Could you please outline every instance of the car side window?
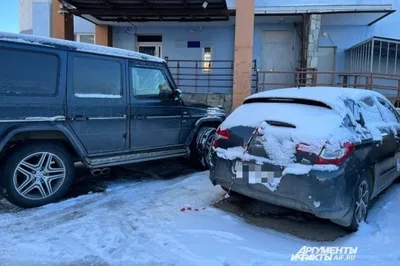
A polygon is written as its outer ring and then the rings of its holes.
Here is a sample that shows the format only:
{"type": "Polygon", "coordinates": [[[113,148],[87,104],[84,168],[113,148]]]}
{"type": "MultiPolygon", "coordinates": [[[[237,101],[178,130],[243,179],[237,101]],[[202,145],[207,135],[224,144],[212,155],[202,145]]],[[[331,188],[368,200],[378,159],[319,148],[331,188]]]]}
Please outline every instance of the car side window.
{"type": "Polygon", "coordinates": [[[56,54],[48,53],[37,51],[4,48],[0,48],[0,94],[13,95],[42,95],[44,96],[55,95],[57,91],[60,65],[60,60],[56,54]]]}
{"type": "Polygon", "coordinates": [[[383,99],[379,97],[377,97],[380,109],[382,111],[382,115],[387,123],[399,123],[399,117],[398,113],[388,102],[383,99]]]}
{"type": "Polygon", "coordinates": [[[141,67],[136,66],[131,68],[131,79],[133,91],[136,98],[156,98],[162,100],[173,100],[173,91],[167,78],[161,68],[141,67]]]}
{"type": "Polygon", "coordinates": [[[371,97],[364,97],[359,101],[360,111],[363,117],[364,122],[367,127],[374,124],[376,125],[378,124],[382,124],[384,121],[374,99],[371,97]]]}
{"type": "Polygon", "coordinates": [[[114,60],[88,56],[75,56],[73,63],[73,80],[72,85],[75,96],[81,98],[122,98],[122,66],[119,62],[114,60]]]}

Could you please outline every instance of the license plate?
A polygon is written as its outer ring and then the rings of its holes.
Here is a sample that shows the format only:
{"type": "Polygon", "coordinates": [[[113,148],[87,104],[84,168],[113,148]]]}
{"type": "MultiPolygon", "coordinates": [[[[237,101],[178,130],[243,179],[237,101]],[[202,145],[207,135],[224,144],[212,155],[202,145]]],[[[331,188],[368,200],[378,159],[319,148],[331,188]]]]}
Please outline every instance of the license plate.
{"type": "Polygon", "coordinates": [[[235,166],[236,178],[243,178],[243,162],[241,161],[236,161],[235,166]]]}

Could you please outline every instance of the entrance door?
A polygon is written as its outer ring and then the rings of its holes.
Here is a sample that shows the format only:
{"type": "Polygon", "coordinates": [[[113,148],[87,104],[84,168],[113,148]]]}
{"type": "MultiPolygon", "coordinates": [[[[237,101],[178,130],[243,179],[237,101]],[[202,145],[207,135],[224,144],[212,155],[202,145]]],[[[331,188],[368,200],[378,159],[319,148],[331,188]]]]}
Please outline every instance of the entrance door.
{"type": "Polygon", "coordinates": [[[154,56],[158,57],[162,57],[162,47],[161,43],[155,42],[156,43],[146,42],[142,42],[144,43],[139,42],[137,45],[138,46],[137,48],[138,52],[154,56]]]}
{"type": "MultiPolygon", "coordinates": [[[[318,67],[317,67],[319,72],[334,72],[335,70],[336,47],[319,47],[318,50],[318,67]]],[[[317,79],[317,84],[323,86],[330,86],[334,85],[334,81],[335,81],[333,76],[329,74],[318,74],[317,79]]]]}
{"type": "Polygon", "coordinates": [[[78,53],[69,52],[68,61],[67,110],[68,122],[76,135],[90,155],[109,153],[124,151],[128,147],[126,138],[128,121],[127,118],[127,94],[124,90],[125,86],[124,82],[126,61],[123,59],[78,53]]]}
{"type": "MultiPolygon", "coordinates": [[[[287,71],[294,72],[296,67],[295,62],[295,32],[290,30],[280,30],[278,31],[264,31],[262,37],[262,67],[263,71],[287,71]]],[[[295,74],[270,74],[265,74],[265,80],[262,82],[269,83],[277,83],[279,84],[266,86],[265,89],[279,88],[291,86],[295,85],[295,74]]]]}

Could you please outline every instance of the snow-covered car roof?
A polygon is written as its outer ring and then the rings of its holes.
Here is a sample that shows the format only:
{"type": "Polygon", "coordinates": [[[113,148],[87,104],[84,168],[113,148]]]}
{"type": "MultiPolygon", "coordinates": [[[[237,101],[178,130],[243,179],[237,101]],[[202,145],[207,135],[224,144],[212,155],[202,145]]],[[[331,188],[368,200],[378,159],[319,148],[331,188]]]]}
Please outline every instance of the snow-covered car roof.
{"type": "Polygon", "coordinates": [[[350,99],[356,101],[368,96],[376,97],[378,96],[382,97],[384,96],[374,91],[362,89],[349,88],[337,87],[303,87],[299,88],[296,87],[292,88],[278,89],[270,90],[254,94],[246,98],[245,101],[252,99],[263,98],[286,98],[301,99],[318,101],[327,105],[340,113],[344,107],[343,99],[350,99]]]}
{"type": "Polygon", "coordinates": [[[5,41],[9,42],[31,44],[50,47],[67,49],[97,54],[114,56],[127,58],[134,59],[144,60],[158,62],[166,62],[161,58],[123,49],[98,45],[77,42],[46,37],[29,35],[25,34],[16,34],[12,33],[0,32],[0,41],[5,41]]]}

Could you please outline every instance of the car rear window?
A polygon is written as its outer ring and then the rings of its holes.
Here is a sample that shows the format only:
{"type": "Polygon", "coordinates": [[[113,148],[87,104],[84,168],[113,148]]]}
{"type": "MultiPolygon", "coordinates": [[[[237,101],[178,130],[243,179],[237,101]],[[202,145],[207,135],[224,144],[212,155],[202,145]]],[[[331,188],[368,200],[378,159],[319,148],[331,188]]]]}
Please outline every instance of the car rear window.
{"type": "Polygon", "coordinates": [[[306,105],[324,107],[324,108],[333,109],[325,103],[318,101],[306,99],[292,98],[270,97],[268,98],[266,97],[258,98],[251,98],[244,101],[244,104],[255,103],[286,103],[299,104],[306,105]]]}
{"type": "Polygon", "coordinates": [[[53,95],[57,92],[57,87],[59,67],[59,59],[57,55],[35,51],[0,48],[0,94],[13,95],[53,95]]]}
{"type": "Polygon", "coordinates": [[[344,119],[336,112],[325,105],[313,104],[299,104],[295,102],[270,102],[255,102],[245,104],[235,109],[227,118],[223,123],[222,128],[230,128],[238,126],[254,127],[258,127],[262,122],[266,122],[275,128],[285,130],[295,130],[310,135],[324,135],[328,134],[341,125],[344,119]],[[268,123],[269,121],[273,121],[273,123],[268,123]]]}

